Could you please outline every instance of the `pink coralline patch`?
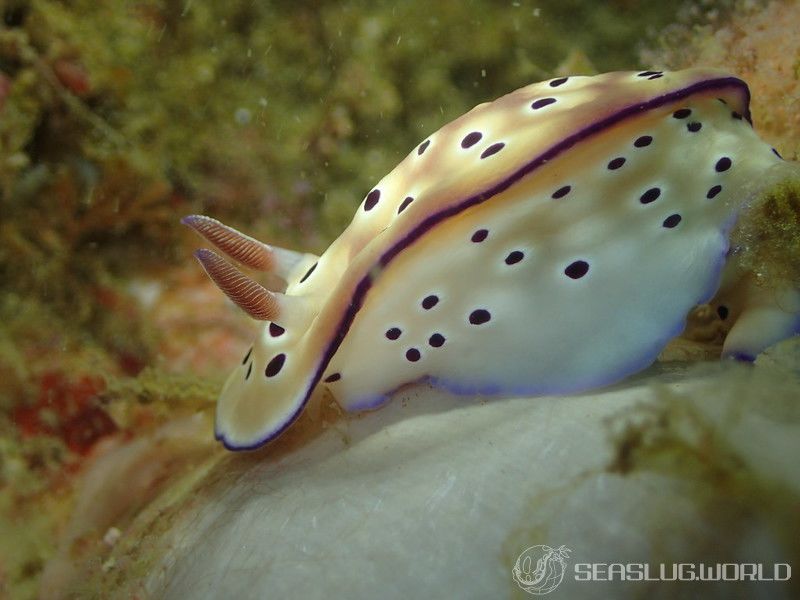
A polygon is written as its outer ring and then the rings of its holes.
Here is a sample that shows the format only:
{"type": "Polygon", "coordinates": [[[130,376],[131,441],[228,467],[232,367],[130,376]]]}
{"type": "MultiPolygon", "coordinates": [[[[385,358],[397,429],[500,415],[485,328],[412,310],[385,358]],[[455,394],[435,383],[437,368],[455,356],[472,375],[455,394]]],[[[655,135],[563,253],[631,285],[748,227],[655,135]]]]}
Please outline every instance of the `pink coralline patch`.
{"type": "Polygon", "coordinates": [[[158,284],[143,283],[140,291],[135,293],[143,305],[143,318],[147,319],[160,334],[157,351],[164,367],[171,371],[226,372],[241,359],[241,348],[248,343],[251,335],[246,318],[242,317],[209,280],[190,263],[183,268],[169,273],[166,280],[162,278],[158,284]]]}
{"type": "Polygon", "coordinates": [[[59,371],[50,371],[40,377],[38,383],[39,389],[37,399],[33,404],[19,406],[14,410],[13,419],[23,437],[47,435],[61,438],[70,450],[82,455],[87,453],[100,439],[117,431],[118,427],[110,417],[96,401],[97,395],[105,389],[105,383],[101,378],[85,375],[72,379],[59,371]]]}

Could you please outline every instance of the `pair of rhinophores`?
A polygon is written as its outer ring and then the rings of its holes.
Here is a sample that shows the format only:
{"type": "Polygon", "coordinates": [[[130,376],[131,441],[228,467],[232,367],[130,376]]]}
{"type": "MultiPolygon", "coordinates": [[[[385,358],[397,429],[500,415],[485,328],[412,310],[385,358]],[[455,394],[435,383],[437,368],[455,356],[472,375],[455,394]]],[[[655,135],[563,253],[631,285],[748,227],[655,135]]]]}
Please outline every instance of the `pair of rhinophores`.
{"type": "Polygon", "coordinates": [[[618,72],[589,77],[564,77],[534,84],[477,107],[425,139],[366,195],[350,225],[319,258],[266,245],[202,215],[182,220],[223,252],[248,268],[275,273],[287,282],[284,294],[268,291],[211,250],[198,250],[196,256],[219,288],[263,326],[241,363],[226,382],[217,406],[216,435],[229,449],[251,449],[274,439],[297,418],[316,386],[324,385],[343,408],[352,412],[376,407],[401,385],[423,379],[459,394],[549,394],[575,392],[613,383],[651,364],[669,340],[681,333],[691,308],[710,301],[731,324],[722,355],[752,360],[764,348],[800,330],[800,296],[793,287],[761,294],[730,257],[728,233],[756,195],[756,182],[782,162],[779,154],[757,137],[751,126],[748,88],[743,81],[714,69],[675,71],[618,72]]]}

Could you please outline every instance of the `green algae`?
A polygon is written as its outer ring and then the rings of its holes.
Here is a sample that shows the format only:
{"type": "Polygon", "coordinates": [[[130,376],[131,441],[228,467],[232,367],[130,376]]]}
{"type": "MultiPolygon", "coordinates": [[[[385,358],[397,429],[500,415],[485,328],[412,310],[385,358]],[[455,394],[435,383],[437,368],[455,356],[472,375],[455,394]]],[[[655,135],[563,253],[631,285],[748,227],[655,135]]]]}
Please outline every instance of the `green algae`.
{"type": "Polygon", "coordinates": [[[800,266],[797,259],[800,254],[800,171],[795,171],[792,177],[788,175],[779,177],[775,183],[767,186],[736,226],[731,236],[733,241],[745,249],[737,259],[741,267],[754,274],[756,283],[762,286],[790,288],[797,288],[800,283],[800,266]]]}
{"type": "Polygon", "coordinates": [[[237,1],[223,4],[145,2],[131,5],[108,2],[51,2],[18,2],[6,15],[0,64],[13,80],[3,125],[10,164],[3,164],[2,187],[5,200],[17,195],[18,185],[40,164],[50,168],[39,173],[38,187],[52,178],[53,166],[67,163],[81,193],[90,193],[93,181],[105,179],[105,161],[119,159],[140,179],[165,181],[195,208],[245,219],[264,218],[266,230],[295,243],[308,243],[317,250],[341,229],[365,191],[427,133],[480,102],[536,79],[550,76],[568,53],[580,49],[602,70],[630,66],[642,29],[669,16],[670,10],[626,11],[624,20],[618,14],[628,3],[552,2],[536,8],[524,2],[501,6],[489,2],[393,3],[329,3],[314,7],[237,1]],[[340,198],[348,210],[322,209],[328,198],[340,198]],[[65,63],[78,74],[58,79],[65,63]]]}

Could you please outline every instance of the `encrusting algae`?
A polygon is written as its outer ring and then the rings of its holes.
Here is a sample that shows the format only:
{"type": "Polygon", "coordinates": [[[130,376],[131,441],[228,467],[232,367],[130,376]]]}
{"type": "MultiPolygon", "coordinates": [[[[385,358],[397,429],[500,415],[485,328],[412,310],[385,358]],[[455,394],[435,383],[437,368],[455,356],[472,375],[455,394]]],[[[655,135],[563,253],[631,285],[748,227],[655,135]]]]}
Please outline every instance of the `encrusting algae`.
{"type": "Polygon", "coordinates": [[[766,286],[778,284],[797,287],[800,283],[800,263],[797,259],[800,254],[800,177],[778,181],[766,191],[739,222],[732,232],[732,242],[742,249],[738,261],[742,268],[752,273],[761,284],[766,286]]]}

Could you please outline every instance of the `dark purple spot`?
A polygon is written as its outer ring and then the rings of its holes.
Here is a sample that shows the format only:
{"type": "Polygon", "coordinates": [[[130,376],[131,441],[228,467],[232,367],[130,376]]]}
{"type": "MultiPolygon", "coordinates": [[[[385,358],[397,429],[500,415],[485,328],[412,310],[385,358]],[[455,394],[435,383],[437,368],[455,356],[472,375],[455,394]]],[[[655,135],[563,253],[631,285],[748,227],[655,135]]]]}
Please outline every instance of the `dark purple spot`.
{"type": "Polygon", "coordinates": [[[636,139],[634,143],[635,147],[639,148],[649,146],[653,139],[652,136],[645,135],[636,139]]]}
{"type": "Polygon", "coordinates": [[[471,241],[477,243],[483,242],[488,236],[488,230],[484,229],[479,229],[472,234],[471,241]]]}
{"type": "Polygon", "coordinates": [[[505,263],[508,265],[516,264],[522,260],[524,256],[523,252],[515,250],[508,254],[508,255],[505,259],[505,263]]]}
{"type": "Polygon", "coordinates": [[[717,195],[719,194],[722,189],[722,185],[715,185],[709,189],[707,193],[707,198],[709,199],[713,198],[717,195]]]}
{"type": "Polygon", "coordinates": [[[480,157],[482,159],[486,158],[500,151],[506,144],[499,142],[490,146],[484,150],[480,157]]]}
{"type": "Polygon", "coordinates": [[[367,196],[364,203],[364,210],[369,211],[373,209],[378,202],[380,198],[380,191],[377,189],[373,189],[367,196]]]}
{"type": "Polygon", "coordinates": [[[420,351],[415,348],[411,348],[406,351],[405,355],[407,359],[411,362],[417,362],[421,357],[420,351]]]}
{"type": "Polygon", "coordinates": [[[396,340],[400,337],[401,333],[402,333],[400,329],[396,327],[394,327],[389,329],[385,332],[385,336],[390,340],[396,340]]]}
{"type": "Polygon", "coordinates": [[[317,267],[317,263],[313,264],[300,280],[299,283],[302,283],[306,281],[314,271],[317,267]]]}
{"type": "Polygon", "coordinates": [[[555,98],[549,97],[551,98],[545,98],[534,101],[531,105],[531,109],[537,110],[544,107],[556,102],[555,98]]]}
{"type": "Polygon", "coordinates": [[[572,279],[578,279],[582,277],[587,273],[589,269],[589,264],[585,261],[579,260],[570,264],[565,268],[564,273],[572,279]]]}
{"type": "Polygon", "coordinates": [[[607,168],[610,170],[614,170],[618,169],[623,166],[626,161],[625,157],[618,157],[613,159],[608,163],[607,168]]]}
{"type": "Polygon", "coordinates": [[[555,79],[549,82],[550,87],[557,87],[562,85],[568,81],[568,77],[563,77],[561,78],[555,79]]]}
{"type": "Polygon", "coordinates": [[[647,190],[640,196],[640,202],[645,205],[654,201],[660,197],[661,191],[659,187],[655,187],[647,190]]]}
{"type": "Polygon", "coordinates": [[[282,335],[286,330],[272,321],[269,326],[269,332],[272,337],[278,337],[282,335]]]}
{"type": "Polygon", "coordinates": [[[663,73],[660,73],[660,72],[648,77],[648,80],[654,80],[663,77],[663,73]]]}
{"type": "Polygon", "coordinates": [[[571,190],[571,186],[567,185],[560,188],[553,193],[551,197],[554,199],[559,199],[567,195],[571,190]]]}
{"type": "Polygon", "coordinates": [[[723,172],[727,170],[731,167],[732,163],[731,159],[727,157],[723,157],[716,162],[715,169],[718,172],[723,172]]]}
{"type": "Polygon", "coordinates": [[[734,360],[741,362],[746,362],[751,363],[755,362],[755,356],[747,353],[741,352],[735,352],[728,356],[734,360]]]}
{"type": "Polygon", "coordinates": [[[691,132],[695,132],[699,131],[702,127],[702,124],[699,122],[691,122],[687,124],[687,130],[691,132]]]}
{"type": "Polygon", "coordinates": [[[422,155],[428,147],[430,144],[430,140],[425,140],[422,144],[421,143],[417,149],[418,155],[422,155]]]}
{"type": "Polygon", "coordinates": [[[273,358],[268,364],[265,370],[266,377],[273,377],[279,373],[283,367],[286,359],[286,355],[284,353],[280,353],[273,358]]]}
{"type": "Polygon", "coordinates": [[[468,148],[474,145],[479,142],[482,137],[482,133],[475,131],[465,136],[462,140],[461,143],[462,148],[468,148]]]}
{"type": "Polygon", "coordinates": [[[245,376],[245,380],[248,380],[252,372],[252,369],[253,365],[251,362],[248,366],[248,368],[245,376]]]}
{"type": "Polygon", "coordinates": [[[469,322],[474,325],[479,325],[487,322],[491,319],[491,315],[488,310],[482,309],[478,309],[471,312],[469,316],[469,322]]]}
{"type": "Polygon", "coordinates": [[[434,307],[439,301],[438,296],[434,295],[429,295],[424,298],[421,304],[424,309],[428,310],[434,307]]]}
{"type": "Polygon", "coordinates": [[[783,158],[779,152],[775,148],[771,148],[772,151],[779,159],[783,160],[783,158]]]}
{"type": "Polygon", "coordinates": [[[687,117],[692,113],[691,109],[685,108],[681,108],[683,109],[676,110],[673,114],[673,118],[678,119],[683,119],[687,117]]]}
{"type": "Polygon", "coordinates": [[[241,364],[244,365],[247,361],[251,355],[253,348],[254,347],[250,347],[243,359],[241,364]]]}
{"type": "Polygon", "coordinates": [[[399,214],[403,212],[413,201],[413,197],[407,196],[403,201],[398,208],[397,213],[399,214]]]}
{"type": "Polygon", "coordinates": [[[726,320],[729,314],[729,310],[726,306],[722,305],[720,305],[717,309],[717,313],[720,319],[722,320],[726,320]]]}
{"type": "Polygon", "coordinates": [[[442,334],[438,333],[434,333],[428,340],[429,344],[433,347],[441,347],[445,343],[446,339],[442,334]]]}
{"type": "Polygon", "coordinates": [[[327,377],[323,380],[327,383],[332,383],[337,381],[341,379],[341,374],[337,372],[332,374],[327,377]]]}
{"type": "Polygon", "coordinates": [[[732,118],[736,120],[740,120],[742,119],[742,115],[739,113],[735,111],[734,110],[731,114],[732,118]]]}
{"type": "Polygon", "coordinates": [[[672,214],[666,218],[663,222],[663,227],[668,228],[673,228],[677,226],[681,222],[682,218],[679,214],[672,214]]]}

